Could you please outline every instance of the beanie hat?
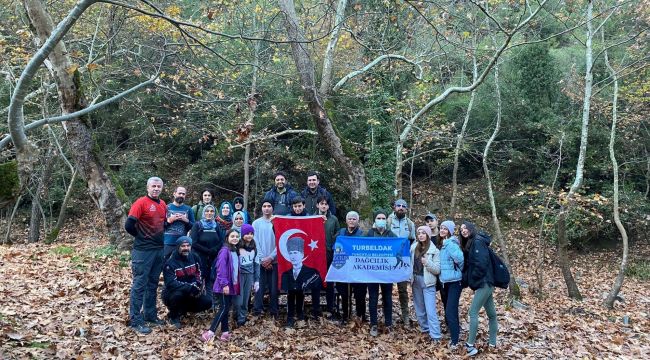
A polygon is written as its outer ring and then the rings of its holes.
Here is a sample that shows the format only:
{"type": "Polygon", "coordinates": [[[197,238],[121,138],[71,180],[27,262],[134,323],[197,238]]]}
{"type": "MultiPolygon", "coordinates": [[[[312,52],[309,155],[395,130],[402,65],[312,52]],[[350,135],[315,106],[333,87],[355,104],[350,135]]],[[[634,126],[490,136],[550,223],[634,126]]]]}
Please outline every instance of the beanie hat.
{"type": "Polygon", "coordinates": [[[248,224],[243,224],[241,227],[241,236],[244,236],[248,234],[254,234],[254,229],[252,225],[248,224]]]}
{"type": "Polygon", "coordinates": [[[397,200],[396,200],[394,204],[395,206],[399,205],[405,208],[408,208],[407,203],[404,199],[399,199],[397,200]]]}
{"type": "Polygon", "coordinates": [[[454,234],[455,229],[455,225],[453,221],[447,220],[443,222],[440,225],[445,227],[449,230],[450,236],[453,236],[454,234]]]}
{"type": "Polygon", "coordinates": [[[419,232],[421,230],[425,232],[428,236],[430,240],[431,239],[433,235],[431,229],[427,226],[421,226],[417,228],[417,232],[419,232]]]}
{"type": "Polygon", "coordinates": [[[378,209],[374,211],[373,216],[373,220],[377,218],[376,217],[380,214],[384,214],[382,215],[388,216],[386,211],[382,209],[378,209]]]}
{"type": "Polygon", "coordinates": [[[180,246],[182,244],[187,242],[188,243],[191,245],[192,245],[192,238],[188,236],[180,236],[176,241],[176,246],[180,246]]]}

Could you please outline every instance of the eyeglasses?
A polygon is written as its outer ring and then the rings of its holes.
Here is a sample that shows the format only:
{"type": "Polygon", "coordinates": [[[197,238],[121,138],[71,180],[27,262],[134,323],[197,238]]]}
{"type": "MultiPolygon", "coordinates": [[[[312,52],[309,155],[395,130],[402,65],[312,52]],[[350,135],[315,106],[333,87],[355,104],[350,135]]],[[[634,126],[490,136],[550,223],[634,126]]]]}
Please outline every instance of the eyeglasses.
{"type": "Polygon", "coordinates": [[[400,208],[400,207],[403,208],[407,208],[407,205],[397,204],[395,204],[395,207],[400,208]]]}

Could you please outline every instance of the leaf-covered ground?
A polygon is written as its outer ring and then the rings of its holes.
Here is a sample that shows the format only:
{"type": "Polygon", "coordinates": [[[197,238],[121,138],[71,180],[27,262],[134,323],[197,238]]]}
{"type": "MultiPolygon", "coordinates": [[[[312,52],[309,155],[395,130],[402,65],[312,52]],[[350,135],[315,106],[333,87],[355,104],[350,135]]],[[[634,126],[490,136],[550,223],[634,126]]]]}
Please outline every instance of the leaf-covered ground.
{"type": "MultiPolygon", "coordinates": [[[[198,337],[211,320],[211,313],[185,317],[183,329],[177,331],[170,326],[157,328],[148,336],[137,335],[127,327],[130,271],[126,257],[110,252],[104,239],[67,233],[61,235],[62,241],[53,245],[17,245],[0,247],[0,358],[124,358],[217,358],[222,355],[231,358],[351,358],[358,359],[391,358],[463,358],[465,351],[449,352],[446,339],[442,345],[434,345],[416,329],[405,329],[400,326],[375,338],[368,336],[368,325],[352,321],[344,329],[326,319],[297,329],[285,329],[282,322],[275,323],[270,318],[252,319],[243,327],[234,330],[232,342],[203,344],[198,337]]],[[[534,281],[533,266],[536,251],[534,237],[512,231],[507,238],[520,240],[511,242],[517,276],[522,286],[524,308],[507,306],[504,290],[498,290],[496,297],[499,325],[498,348],[490,353],[486,346],[486,319],[482,313],[478,344],[482,358],[646,358],[650,351],[650,282],[628,277],[621,293],[623,299],[613,311],[605,311],[601,303],[615,276],[620,258],[620,250],[573,255],[574,272],[585,300],[572,302],[565,296],[565,288],[558,269],[551,260],[544,265],[546,299],[538,300],[530,291],[534,281]]],[[[471,291],[464,290],[461,300],[461,317],[466,328],[471,291]]],[[[631,251],[633,259],[649,259],[650,246],[636,244],[631,251]]],[[[549,248],[547,259],[554,259],[554,252],[549,248]]],[[[167,312],[159,303],[160,317],[167,312]]],[[[398,303],[395,291],[395,311],[398,303]]]]}

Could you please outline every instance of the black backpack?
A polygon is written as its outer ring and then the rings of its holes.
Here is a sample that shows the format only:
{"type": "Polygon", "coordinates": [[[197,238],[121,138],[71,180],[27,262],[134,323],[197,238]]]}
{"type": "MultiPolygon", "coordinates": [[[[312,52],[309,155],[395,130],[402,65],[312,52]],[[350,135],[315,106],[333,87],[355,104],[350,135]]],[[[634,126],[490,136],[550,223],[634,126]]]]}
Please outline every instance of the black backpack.
{"type": "Polygon", "coordinates": [[[489,247],[488,248],[492,265],[493,277],[495,287],[506,289],[508,288],[510,280],[510,274],[507,267],[501,258],[489,247]]]}

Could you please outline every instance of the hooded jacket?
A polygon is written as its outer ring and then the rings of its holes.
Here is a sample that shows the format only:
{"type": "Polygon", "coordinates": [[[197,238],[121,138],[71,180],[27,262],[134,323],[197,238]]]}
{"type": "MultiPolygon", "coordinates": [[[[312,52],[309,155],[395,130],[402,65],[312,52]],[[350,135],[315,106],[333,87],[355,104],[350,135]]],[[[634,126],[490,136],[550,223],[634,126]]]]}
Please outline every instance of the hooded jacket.
{"type": "Polygon", "coordinates": [[[216,272],[216,278],[213,287],[213,292],[218,293],[222,293],[225,286],[229,287],[229,295],[240,295],[240,290],[239,286],[240,282],[239,275],[242,272],[238,270],[235,276],[234,266],[240,267],[238,260],[236,264],[233,261],[230,248],[225,244],[219,251],[214,265],[216,272]],[[237,275],[237,279],[233,278],[237,275]]]}
{"type": "MultiPolygon", "coordinates": [[[[440,252],[437,248],[433,242],[431,242],[428,251],[423,255],[426,257],[427,261],[424,266],[424,270],[423,274],[424,280],[426,287],[435,286],[437,281],[437,277],[440,273],[441,269],[440,260],[440,252]]],[[[414,242],[411,246],[410,250],[411,264],[414,264],[414,261],[420,261],[420,259],[415,259],[415,250],[417,246],[417,242],[414,242]]],[[[411,283],[413,283],[414,277],[411,273],[411,283]]]]}
{"type": "Polygon", "coordinates": [[[188,257],[182,256],[177,248],[166,261],[163,271],[164,281],[164,286],[163,293],[168,294],[179,292],[187,296],[198,289],[192,285],[195,284],[201,289],[203,285],[201,278],[201,263],[199,257],[190,250],[188,257]]]}
{"type": "Polygon", "coordinates": [[[462,271],[464,264],[464,257],[458,239],[454,236],[444,240],[440,253],[441,272],[439,277],[441,282],[443,283],[453,282],[462,280],[462,271]]]}
{"type": "Polygon", "coordinates": [[[468,285],[472,290],[476,290],[488,285],[493,287],[494,280],[491,260],[489,250],[491,240],[488,234],[480,233],[475,236],[471,242],[467,260],[467,268],[465,277],[468,285]]]}

